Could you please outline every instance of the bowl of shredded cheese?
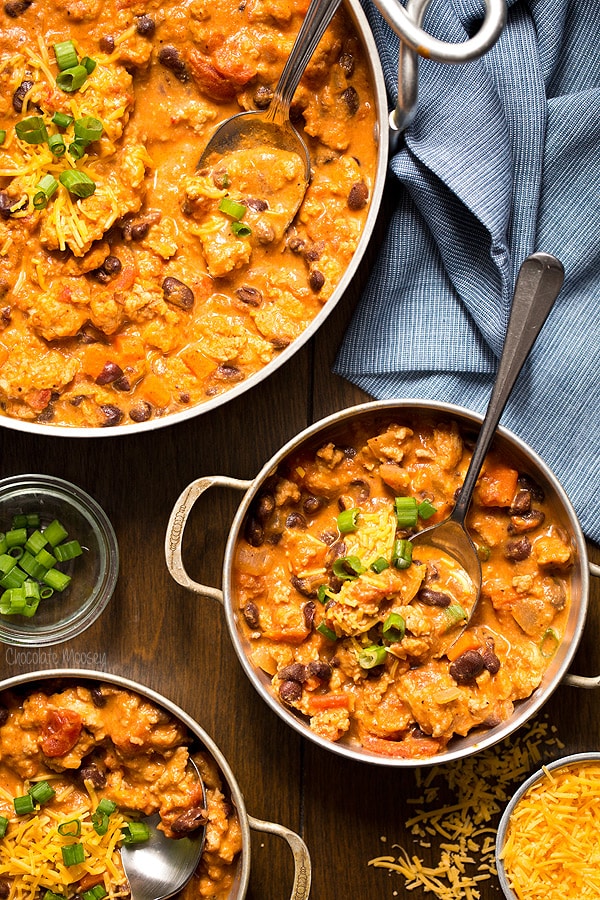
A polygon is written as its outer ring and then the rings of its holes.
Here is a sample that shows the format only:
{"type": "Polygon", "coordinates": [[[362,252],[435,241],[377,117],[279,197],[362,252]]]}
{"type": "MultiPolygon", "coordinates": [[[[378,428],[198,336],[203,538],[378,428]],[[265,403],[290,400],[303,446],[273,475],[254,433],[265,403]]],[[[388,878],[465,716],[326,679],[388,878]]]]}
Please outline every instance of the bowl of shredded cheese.
{"type": "Polygon", "coordinates": [[[545,765],[528,779],[515,794],[505,810],[498,831],[496,847],[497,869],[501,887],[508,900],[591,900],[600,896],[600,846],[598,839],[600,824],[600,752],[587,752],[567,756],[545,765]]]}

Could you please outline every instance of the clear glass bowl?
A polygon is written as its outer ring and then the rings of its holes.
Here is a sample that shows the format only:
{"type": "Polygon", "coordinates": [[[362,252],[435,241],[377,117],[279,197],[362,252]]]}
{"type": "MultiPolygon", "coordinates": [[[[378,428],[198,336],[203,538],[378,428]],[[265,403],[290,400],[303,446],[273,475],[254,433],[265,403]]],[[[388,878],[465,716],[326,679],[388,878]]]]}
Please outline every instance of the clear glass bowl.
{"type": "Polygon", "coordinates": [[[17,514],[39,513],[41,529],[57,518],[68,532],[67,540],[78,539],[84,553],[67,564],[61,564],[61,569],[72,576],[71,582],[63,592],[55,591],[51,597],[41,601],[34,615],[30,618],[20,615],[0,615],[0,641],[17,646],[46,646],[63,642],[79,635],[95,621],[105,608],[114,591],[119,569],[119,555],[116,537],[110,521],[98,503],[78,486],[56,477],[36,474],[25,474],[0,480],[0,532],[10,529],[13,516],[17,514]]]}

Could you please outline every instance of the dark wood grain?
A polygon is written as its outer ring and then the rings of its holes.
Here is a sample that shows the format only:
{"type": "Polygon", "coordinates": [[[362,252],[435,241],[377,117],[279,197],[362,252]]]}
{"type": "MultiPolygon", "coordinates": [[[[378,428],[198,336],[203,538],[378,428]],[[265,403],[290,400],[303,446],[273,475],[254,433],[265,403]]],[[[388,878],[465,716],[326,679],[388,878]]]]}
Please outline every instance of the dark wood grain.
{"type": "MultiPolygon", "coordinates": [[[[115,595],[102,617],[80,638],[49,649],[38,659],[3,648],[0,652],[0,676],[7,677],[27,671],[74,665],[130,677],[168,696],[196,719],[214,739],[232,767],[252,815],[286,825],[303,834],[313,857],[313,900],[386,900],[407,895],[416,900],[424,896],[419,890],[408,893],[400,876],[367,866],[370,858],[391,851],[391,844],[411,842],[402,825],[411,810],[407,801],[417,790],[414,770],[395,771],[348,761],[315,747],[290,730],[262,701],[245,676],[232,648],[219,602],[198,598],[174,583],[166,570],[163,548],[167,520],[180,491],[196,477],[214,473],[250,479],[283,443],[314,420],[369,398],[330,372],[332,363],[377,246],[378,236],[353,285],[315,338],[269,379],[234,401],[189,422],[149,433],[96,441],[32,436],[0,428],[0,469],[3,475],[37,471],[58,475],[79,484],[99,501],[113,521],[120,545],[121,570],[115,595]]],[[[206,584],[219,586],[226,533],[241,495],[216,489],[196,506],[186,531],[185,560],[190,575],[206,584]]],[[[560,686],[543,709],[568,750],[600,749],[598,693],[560,686]]],[[[289,896],[292,878],[291,857],[281,839],[254,833],[249,900],[282,900],[289,896]]],[[[572,671],[590,675],[600,671],[600,585],[593,578],[590,613],[572,671]]],[[[500,896],[494,879],[481,885],[482,900],[500,896]]],[[[590,547],[591,556],[600,562],[598,549],[590,547]]]]}

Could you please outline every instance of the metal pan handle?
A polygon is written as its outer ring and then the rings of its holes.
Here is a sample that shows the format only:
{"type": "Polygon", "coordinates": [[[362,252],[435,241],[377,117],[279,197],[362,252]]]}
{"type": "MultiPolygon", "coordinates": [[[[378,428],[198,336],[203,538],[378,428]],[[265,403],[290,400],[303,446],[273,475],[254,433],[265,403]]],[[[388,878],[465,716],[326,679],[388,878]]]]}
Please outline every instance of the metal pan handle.
{"type": "Polygon", "coordinates": [[[294,863],[294,880],[290,900],[308,900],[311,886],[311,862],[309,853],[305,843],[296,833],[282,825],[265,821],[248,816],[250,827],[255,830],[273,834],[286,840],[292,852],[294,863]]]}
{"type": "MultiPolygon", "coordinates": [[[[588,677],[575,675],[567,674],[563,680],[564,683],[570,686],[587,689],[591,689],[600,687],[600,675],[588,677]]],[[[600,565],[589,563],[590,574],[596,577],[600,577],[600,565]]]]}
{"type": "Polygon", "coordinates": [[[181,493],[172,510],[167,527],[165,542],[165,555],[167,567],[174,580],[182,586],[190,590],[223,603],[223,594],[221,590],[195,581],[190,577],[185,568],[182,557],[182,546],[183,536],[188,517],[196,501],[207,489],[218,485],[245,491],[252,485],[252,481],[246,481],[224,476],[206,476],[191,482],[181,493]]]}

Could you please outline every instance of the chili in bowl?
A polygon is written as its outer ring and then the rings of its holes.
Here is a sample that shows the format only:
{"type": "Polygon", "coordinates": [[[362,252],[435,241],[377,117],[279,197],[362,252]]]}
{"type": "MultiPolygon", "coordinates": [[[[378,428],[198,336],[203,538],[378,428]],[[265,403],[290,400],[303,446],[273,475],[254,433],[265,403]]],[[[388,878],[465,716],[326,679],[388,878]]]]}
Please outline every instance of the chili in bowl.
{"type": "Polygon", "coordinates": [[[190,589],[223,600],[232,641],[244,670],[265,700],[286,722],[319,745],[351,757],[391,765],[433,764],[462,756],[499,741],[537,711],[567,671],[583,627],[587,601],[586,545],[574,513],[557,480],[532,450],[501,428],[481,474],[467,524],[481,556],[484,590],[475,615],[461,635],[473,588],[455,560],[411,547],[410,536],[425,525],[447,517],[462,482],[480,419],[476,414],[452,405],[409,400],[372,403],[346,410],[312,426],[280,450],[252,482],[203,478],[187,487],[173,509],[166,540],[167,563],[175,580],[190,589]],[[246,489],[229,534],[223,571],[223,593],[195,582],[182,565],[181,542],[187,514],[199,495],[214,483],[246,489]],[[459,639],[448,643],[447,636],[453,629],[459,639]]]}

